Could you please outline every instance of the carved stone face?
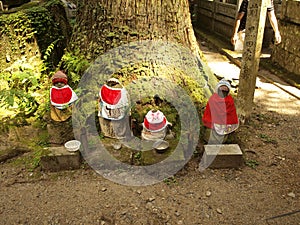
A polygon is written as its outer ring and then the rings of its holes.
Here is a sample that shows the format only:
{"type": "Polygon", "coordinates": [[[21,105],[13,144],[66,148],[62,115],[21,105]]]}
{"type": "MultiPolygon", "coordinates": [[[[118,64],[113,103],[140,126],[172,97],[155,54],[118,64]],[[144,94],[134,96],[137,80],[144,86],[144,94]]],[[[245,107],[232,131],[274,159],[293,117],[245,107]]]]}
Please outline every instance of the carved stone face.
{"type": "Polygon", "coordinates": [[[218,90],[218,95],[222,98],[226,98],[224,97],[228,96],[229,92],[229,88],[227,86],[223,85],[219,87],[218,90]]]}
{"type": "Polygon", "coordinates": [[[54,86],[58,88],[61,88],[65,86],[66,85],[62,82],[57,82],[59,83],[55,83],[54,86]]]}

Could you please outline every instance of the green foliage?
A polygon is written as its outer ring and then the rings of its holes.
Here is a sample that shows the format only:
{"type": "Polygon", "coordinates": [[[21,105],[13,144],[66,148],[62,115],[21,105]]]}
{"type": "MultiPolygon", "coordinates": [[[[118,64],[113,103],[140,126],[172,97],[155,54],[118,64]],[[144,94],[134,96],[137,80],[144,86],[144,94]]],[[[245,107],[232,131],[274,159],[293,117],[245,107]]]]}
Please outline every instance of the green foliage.
{"type": "Polygon", "coordinates": [[[0,106],[6,109],[14,111],[16,115],[21,115],[27,117],[33,116],[38,109],[39,105],[44,103],[44,99],[48,97],[44,90],[40,86],[38,81],[44,76],[39,73],[35,73],[34,71],[27,70],[25,71],[21,71],[14,73],[8,73],[6,72],[0,73],[0,79],[7,80],[5,88],[1,87],[0,90],[0,99],[1,101],[0,106]]]}
{"type": "Polygon", "coordinates": [[[164,183],[168,185],[175,184],[177,184],[177,181],[175,177],[173,175],[172,177],[166,178],[163,180],[164,183]]]}
{"type": "Polygon", "coordinates": [[[247,160],[245,163],[246,165],[254,169],[259,165],[259,162],[255,160],[247,160]]]}
{"type": "Polygon", "coordinates": [[[267,135],[263,134],[259,134],[259,137],[266,143],[267,143],[276,144],[274,145],[278,144],[278,142],[267,135]]]}
{"type": "Polygon", "coordinates": [[[49,1],[45,1],[45,7],[48,8],[54,5],[59,5],[63,3],[59,0],[47,0],[49,1]]]}
{"type": "Polygon", "coordinates": [[[45,111],[49,109],[49,71],[54,70],[62,55],[66,44],[66,39],[63,34],[62,29],[62,23],[66,22],[60,12],[65,11],[60,0],[51,0],[41,4],[32,4],[25,7],[21,7],[8,13],[0,14],[0,96],[0,105],[1,109],[0,113],[1,117],[8,116],[16,118],[21,116],[27,118],[31,116],[42,116],[45,111]]]}
{"type": "Polygon", "coordinates": [[[69,52],[66,52],[63,56],[60,63],[59,67],[66,71],[67,71],[68,76],[70,85],[73,86],[79,82],[81,77],[81,76],[84,72],[89,66],[90,64],[84,55],[79,55],[77,56],[69,52]]]}
{"type": "Polygon", "coordinates": [[[42,6],[35,6],[30,8],[18,11],[14,13],[7,14],[0,16],[0,31],[1,41],[5,42],[6,46],[6,52],[12,52],[14,56],[20,54],[25,55],[35,55],[38,51],[43,55],[46,53],[47,49],[54,41],[63,40],[64,38],[60,27],[58,23],[56,22],[54,17],[48,9],[42,6]],[[38,46],[38,49],[31,49],[35,42],[38,46]]]}
{"type": "Polygon", "coordinates": [[[52,51],[53,52],[55,45],[60,39],[57,39],[51,43],[47,48],[45,51],[43,58],[46,62],[47,61],[51,55],[52,51]]]}
{"type": "Polygon", "coordinates": [[[36,145],[35,150],[34,150],[25,156],[23,157],[16,158],[12,163],[16,165],[20,165],[25,166],[25,168],[29,171],[35,171],[33,170],[40,166],[41,157],[46,155],[50,152],[49,151],[47,148],[42,148],[36,145]]]}
{"type": "Polygon", "coordinates": [[[40,104],[44,103],[45,98],[47,98],[48,92],[46,92],[47,86],[42,86],[47,84],[47,76],[41,73],[43,66],[42,62],[34,64],[29,58],[29,60],[24,57],[14,63],[13,63],[11,67],[7,68],[6,71],[0,73],[0,80],[1,84],[0,89],[0,101],[1,99],[0,107],[7,109],[15,111],[15,115],[19,114],[23,116],[28,117],[32,116],[37,110],[40,104]]]}
{"type": "Polygon", "coordinates": [[[34,36],[36,32],[32,27],[31,24],[30,20],[24,12],[20,12],[15,14],[10,14],[5,17],[3,16],[0,17],[0,35],[4,38],[6,39],[6,48],[11,46],[11,51],[15,53],[24,54],[26,53],[26,48],[28,43],[30,43],[34,42],[34,36]]]}
{"type": "Polygon", "coordinates": [[[136,160],[140,160],[142,156],[142,152],[141,151],[136,153],[135,152],[134,157],[136,160]]]}

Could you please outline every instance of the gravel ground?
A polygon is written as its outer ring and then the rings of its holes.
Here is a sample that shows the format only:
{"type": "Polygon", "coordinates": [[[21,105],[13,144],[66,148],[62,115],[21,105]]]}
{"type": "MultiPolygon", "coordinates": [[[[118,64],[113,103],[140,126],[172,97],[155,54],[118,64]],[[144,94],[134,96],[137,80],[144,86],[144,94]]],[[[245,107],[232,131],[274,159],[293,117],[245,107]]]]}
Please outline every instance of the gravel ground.
{"type": "MultiPolygon", "coordinates": [[[[239,169],[207,169],[200,173],[198,167],[200,159],[200,154],[195,154],[188,164],[174,176],[159,183],[147,186],[126,186],[114,183],[104,178],[86,165],[79,170],[55,172],[43,172],[38,169],[31,171],[24,166],[15,164],[13,159],[0,164],[0,224],[116,224],[120,225],[143,224],[155,225],[164,224],[174,225],[179,224],[193,225],[202,224],[208,225],[227,224],[233,225],[266,224],[300,224],[300,191],[300,142],[299,138],[300,116],[300,101],[267,81],[259,78],[255,98],[255,106],[249,124],[241,126],[237,132],[237,141],[244,154],[245,165],[239,169]]],[[[230,64],[224,57],[214,51],[203,46],[203,50],[210,63],[216,62],[230,64]]],[[[31,153],[25,153],[21,158],[31,153]]]]}

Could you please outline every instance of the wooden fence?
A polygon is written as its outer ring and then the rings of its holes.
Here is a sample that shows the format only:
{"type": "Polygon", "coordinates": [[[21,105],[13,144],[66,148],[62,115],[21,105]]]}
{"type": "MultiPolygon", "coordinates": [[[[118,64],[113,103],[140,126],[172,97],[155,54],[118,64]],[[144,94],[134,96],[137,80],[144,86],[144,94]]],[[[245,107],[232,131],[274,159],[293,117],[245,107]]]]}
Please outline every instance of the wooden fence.
{"type": "MultiPolygon", "coordinates": [[[[204,29],[223,37],[226,41],[230,41],[233,31],[235,20],[239,7],[241,0],[239,2],[232,0],[223,0],[227,2],[224,2],[217,0],[212,1],[206,0],[194,0],[194,4],[193,21],[195,27],[197,28],[204,29]]],[[[263,46],[267,46],[271,43],[273,36],[272,28],[267,18],[265,29],[265,33],[264,37],[263,46]]],[[[278,4],[275,4],[275,11],[277,15],[280,12],[280,8],[278,4]]]]}

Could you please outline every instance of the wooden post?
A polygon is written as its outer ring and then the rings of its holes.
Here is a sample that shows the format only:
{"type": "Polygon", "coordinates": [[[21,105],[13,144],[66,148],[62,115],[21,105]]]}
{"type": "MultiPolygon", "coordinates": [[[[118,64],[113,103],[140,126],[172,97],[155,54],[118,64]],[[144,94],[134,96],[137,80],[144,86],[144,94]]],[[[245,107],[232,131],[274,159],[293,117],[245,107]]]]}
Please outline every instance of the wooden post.
{"type": "Polygon", "coordinates": [[[267,7],[269,0],[251,0],[248,4],[246,31],[241,67],[239,82],[238,101],[238,112],[240,116],[241,123],[247,123],[251,113],[253,104],[254,95],[256,84],[256,79],[259,66],[260,57],[265,23],[266,19],[267,7]]]}
{"type": "Polygon", "coordinates": [[[216,4],[217,4],[215,0],[213,0],[212,5],[213,3],[212,12],[212,24],[211,29],[214,33],[215,31],[215,26],[216,12],[216,4]]]}

